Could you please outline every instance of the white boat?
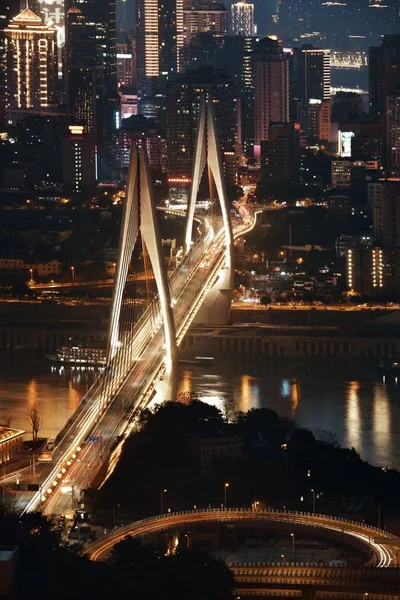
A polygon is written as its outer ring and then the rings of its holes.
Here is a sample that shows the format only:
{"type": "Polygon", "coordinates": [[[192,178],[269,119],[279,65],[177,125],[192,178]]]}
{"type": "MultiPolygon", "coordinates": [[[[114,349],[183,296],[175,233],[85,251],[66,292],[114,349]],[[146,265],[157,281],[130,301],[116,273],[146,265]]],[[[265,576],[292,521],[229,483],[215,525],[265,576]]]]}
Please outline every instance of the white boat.
{"type": "Polygon", "coordinates": [[[70,365],[79,365],[83,366],[87,365],[92,366],[105,366],[106,362],[106,350],[103,348],[87,347],[78,345],[76,346],[63,346],[57,349],[55,355],[44,354],[48,359],[59,364],[70,365]]]}

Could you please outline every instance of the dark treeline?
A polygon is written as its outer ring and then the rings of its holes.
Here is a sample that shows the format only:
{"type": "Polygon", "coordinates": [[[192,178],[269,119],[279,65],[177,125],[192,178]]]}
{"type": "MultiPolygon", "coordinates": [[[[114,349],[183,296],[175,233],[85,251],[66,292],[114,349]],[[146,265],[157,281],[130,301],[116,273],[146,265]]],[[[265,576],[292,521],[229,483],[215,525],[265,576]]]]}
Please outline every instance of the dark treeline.
{"type": "Polygon", "coordinates": [[[314,434],[309,430],[297,427],[293,421],[278,416],[274,411],[264,408],[231,415],[229,422],[219,409],[197,400],[188,403],[166,402],[152,411],[147,410],[142,413],[138,429],[126,442],[118,466],[106,484],[94,498],[94,507],[100,511],[112,511],[117,505],[119,511],[128,517],[137,518],[160,513],[160,490],[167,489],[163,502],[165,511],[213,506],[218,507],[224,502],[224,484],[229,481],[228,506],[248,506],[254,501],[261,501],[272,507],[312,511],[312,488],[317,492],[317,511],[338,515],[351,500],[365,507],[362,517],[373,524],[377,524],[377,505],[383,512],[398,512],[400,493],[400,473],[375,467],[362,460],[354,448],[342,448],[333,434],[324,431],[314,434]],[[243,452],[241,457],[233,461],[229,455],[217,453],[207,474],[202,473],[198,453],[199,439],[219,436],[236,436],[243,441],[243,452]]]}

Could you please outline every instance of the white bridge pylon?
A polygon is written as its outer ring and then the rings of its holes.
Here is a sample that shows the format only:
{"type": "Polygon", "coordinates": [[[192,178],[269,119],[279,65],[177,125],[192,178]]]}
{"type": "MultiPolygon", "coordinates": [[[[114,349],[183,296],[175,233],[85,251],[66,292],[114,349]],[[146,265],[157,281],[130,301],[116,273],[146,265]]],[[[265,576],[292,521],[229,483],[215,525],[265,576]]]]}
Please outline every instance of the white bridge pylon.
{"type": "Polygon", "coordinates": [[[216,125],[215,113],[212,98],[201,97],[200,110],[192,175],[192,181],[187,210],[185,230],[185,252],[188,253],[192,244],[192,233],[196,202],[204,170],[207,164],[208,170],[209,182],[213,181],[217,193],[222,215],[225,252],[225,264],[219,275],[217,280],[207,295],[195,318],[196,323],[211,325],[222,325],[228,322],[230,314],[234,280],[233,259],[233,234],[220,149],[216,125]]]}
{"type": "Polygon", "coordinates": [[[125,201],[120,232],[116,272],[110,316],[107,355],[107,366],[115,356],[120,345],[120,320],[122,300],[133,252],[140,232],[148,253],[155,279],[163,322],[166,357],[166,372],[164,376],[165,394],[165,399],[174,399],[177,358],[176,334],[166,267],[161,242],[147,153],[145,146],[138,151],[133,143],[131,151],[125,201]]]}

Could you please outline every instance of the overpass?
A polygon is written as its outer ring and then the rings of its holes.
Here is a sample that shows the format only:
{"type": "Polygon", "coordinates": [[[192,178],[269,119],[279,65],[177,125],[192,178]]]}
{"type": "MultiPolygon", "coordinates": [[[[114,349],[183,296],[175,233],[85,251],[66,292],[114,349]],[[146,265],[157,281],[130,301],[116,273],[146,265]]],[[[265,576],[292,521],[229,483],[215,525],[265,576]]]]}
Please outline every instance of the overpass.
{"type": "Polygon", "coordinates": [[[283,511],[271,509],[266,510],[238,508],[228,509],[210,509],[183,511],[161,515],[134,522],[113,531],[86,547],[85,551],[94,560],[101,560],[107,557],[113,546],[127,536],[142,538],[153,537],[168,531],[179,531],[195,526],[202,526],[215,523],[227,523],[250,524],[264,527],[311,533],[316,536],[334,539],[361,549],[371,557],[368,565],[379,567],[398,567],[400,559],[400,538],[380,529],[358,522],[331,516],[295,511],[283,511]]]}
{"type": "Polygon", "coordinates": [[[109,336],[106,367],[93,384],[55,439],[52,461],[41,468],[35,480],[40,489],[31,497],[22,493],[17,508],[24,512],[42,509],[46,514],[63,513],[71,504],[71,495],[78,495],[89,486],[102,466],[108,464],[107,478],[117,463],[124,441],[133,427],[136,416],[158,395],[161,400],[176,398],[177,349],[192,322],[198,317],[202,322],[213,324],[226,322],[229,318],[233,287],[233,239],[254,228],[257,214],[245,206],[241,209],[242,219],[236,223],[233,231],[226,195],[212,103],[203,99],[201,107],[192,181],[192,188],[186,216],[184,258],[169,278],[163,256],[146,150],[132,147],[125,202],[121,227],[116,273],[109,326],[109,336]],[[158,293],[138,320],[134,313],[134,301],[129,295],[129,269],[139,236],[142,240],[142,249],[151,265],[158,293]],[[193,237],[193,222],[195,218],[195,205],[202,175],[207,163],[219,202],[221,215],[204,219],[204,229],[196,229],[199,235],[193,237]]]}
{"type": "Polygon", "coordinates": [[[400,591],[400,539],[385,531],[354,521],[320,514],[273,510],[261,510],[233,508],[183,511],[161,515],[134,522],[113,531],[86,547],[85,552],[93,560],[106,560],[115,544],[130,536],[147,540],[165,533],[177,534],[198,526],[223,523],[254,526],[309,534],[359,548],[371,557],[366,566],[352,567],[334,567],[320,563],[260,564],[250,563],[244,564],[232,563],[228,565],[235,575],[237,596],[266,596],[278,591],[290,592],[290,597],[302,597],[313,598],[322,597],[349,598],[353,596],[319,596],[319,592],[323,594],[330,592],[363,594],[357,598],[374,597],[397,598],[400,591]]]}

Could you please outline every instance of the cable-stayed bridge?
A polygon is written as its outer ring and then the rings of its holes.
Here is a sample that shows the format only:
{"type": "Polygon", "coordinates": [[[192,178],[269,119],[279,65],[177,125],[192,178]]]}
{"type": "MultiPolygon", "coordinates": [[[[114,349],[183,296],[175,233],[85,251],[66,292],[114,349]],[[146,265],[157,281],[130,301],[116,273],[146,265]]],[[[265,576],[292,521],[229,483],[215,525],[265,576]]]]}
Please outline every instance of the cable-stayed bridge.
{"type": "Polygon", "coordinates": [[[177,348],[194,319],[210,325],[225,324],[229,318],[233,287],[233,239],[253,229],[257,212],[243,207],[241,220],[235,220],[233,228],[227,201],[212,101],[203,99],[201,105],[190,196],[186,214],[184,256],[176,270],[168,277],[163,255],[147,156],[144,148],[132,148],[122,222],[110,319],[106,368],[85,395],[56,438],[52,461],[36,477],[41,489],[30,498],[22,495],[19,502],[20,511],[42,510],[48,514],[64,512],[92,481],[102,466],[107,462],[109,475],[118,460],[124,440],[131,430],[136,416],[156,396],[161,400],[175,399],[177,380],[177,348]],[[134,303],[126,292],[130,281],[129,269],[140,241],[144,260],[151,267],[158,291],[138,320],[134,313],[134,303]],[[195,216],[195,206],[202,177],[207,166],[211,198],[218,197],[218,213],[200,219],[195,216]],[[193,236],[193,221],[198,225],[193,236]]]}

